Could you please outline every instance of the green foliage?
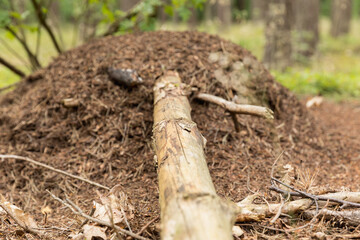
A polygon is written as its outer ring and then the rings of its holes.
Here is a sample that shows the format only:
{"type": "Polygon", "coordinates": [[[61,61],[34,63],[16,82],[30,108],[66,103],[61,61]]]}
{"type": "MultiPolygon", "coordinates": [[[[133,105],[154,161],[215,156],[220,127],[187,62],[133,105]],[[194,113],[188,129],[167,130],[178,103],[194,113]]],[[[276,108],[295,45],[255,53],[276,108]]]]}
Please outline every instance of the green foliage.
{"type": "Polygon", "coordinates": [[[335,74],[324,72],[314,72],[309,69],[305,69],[300,71],[293,69],[289,69],[283,73],[279,72],[272,72],[276,79],[278,81],[289,89],[294,91],[299,94],[305,94],[316,95],[320,94],[326,96],[358,97],[360,96],[360,72],[346,73],[342,73],[340,72],[335,74]]]}
{"type": "Polygon", "coordinates": [[[8,11],[1,9],[0,10],[0,28],[4,28],[2,27],[6,26],[11,23],[11,19],[9,11],[8,11]]]}
{"type": "Polygon", "coordinates": [[[207,1],[205,0],[172,0],[171,5],[165,5],[164,12],[171,16],[174,16],[174,14],[178,14],[178,15],[184,22],[188,20],[190,18],[191,14],[191,9],[193,8],[201,10],[203,9],[203,4],[207,1]]]}
{"type": "Polygon", "coordinates": [[[331,12],[331,2],[333,1],[325,0],[321,0],[320,7],[320,14],[323,16],[329,17],[331,12]]]}

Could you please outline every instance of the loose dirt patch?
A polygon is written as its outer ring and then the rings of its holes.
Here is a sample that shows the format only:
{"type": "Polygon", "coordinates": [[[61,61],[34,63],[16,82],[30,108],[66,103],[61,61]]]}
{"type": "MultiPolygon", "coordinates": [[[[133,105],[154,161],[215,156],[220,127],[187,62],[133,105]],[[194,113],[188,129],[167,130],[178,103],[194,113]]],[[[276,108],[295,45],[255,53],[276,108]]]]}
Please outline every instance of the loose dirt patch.
{"type": "MultiPolygon", "coordinates": [[[[215,75],[216,70],[220,70],[230,76],[232,69],[208,58],[211,53],[224,52],[231,54],[233,63],[240,62],[253,83],[246,86],[257,100],[275,111],[275,120],[271,122],[249,116],[239,116],[242,131],[236,133],[230,116],[219,107],[190,98],[193,110],[191,115],[207,141],[206,156],[213,181],[219,194],[234,201],[239,201],[249,194],[248,187],[265,193],[270,199],[272,195],[267,191],[272,163],[281,151],[286,151],[278,166],[288,163],[297,168],[318,173],[317,184],[333,188],[348,187],[355,191],[359,189],[359,168],[356,164],[359,159],[359,122],[360,113],[350,107],[341,108],[327,103],[310,114],[288,90],[276,83],[268,72],[250,53],[239,46],[211,35],[193,32],[153,32],[100,39],[65,53],[34,77],[23,83],[15,90],[0,98],[0,153],[27,156],[55,167],[90,179],[110,187],[120,184],[135,207],[135,217],[129,220],[134,232],[159,215],[157,177],[151,147],[153,83],[166,70],[177,70],[184,82],[198,89],[230,100],[239,90],[222,84],[215,75]],[[114,85],[108,78],[105,69],[110,66],[118,68],[128,68],[136,70],[144,81],[144,85],[131,89],[114,85]],[[68,98],[76,99],[79,103],[77,107],[65,108],[62,102],[68,98]],[[342,118],[343,125],[336,119],[340,115],[350,117],[342,118]],[[353,115],[352,126],[345,123],[353,115]],[[330,107],[340,114],[327,112],[330,107]]],[[[86,211],[90,212],[92,201],[98,198],[97,193],[102,191],[86,184],[20,161],[4,160],[1,164],[0,192],[9,200],[33,215],[39,223],[44,220],[40,208],[49,205],[53,210],[46,224],[62,227],[78,227],[82,221],[63,208],[46,193],[46,188],[62,198],[66,195],[86,211]]],[[[158,220],[144,232],[144,236],[156,239],[160,236],[155,226],[158,220]]],[[[53,238],[67,238],[65,232],[51,232],[53,238]]],[[[7,224],[2,224],[2,229],[8,229],[7,224]]]]}

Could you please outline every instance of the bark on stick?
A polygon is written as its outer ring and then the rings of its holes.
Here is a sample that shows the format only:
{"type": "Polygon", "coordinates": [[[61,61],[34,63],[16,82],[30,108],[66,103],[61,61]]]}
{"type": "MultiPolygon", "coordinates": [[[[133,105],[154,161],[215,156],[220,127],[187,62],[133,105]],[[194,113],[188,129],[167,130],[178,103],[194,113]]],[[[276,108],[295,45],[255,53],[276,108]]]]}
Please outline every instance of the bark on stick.
{"type": "Polygon", "coordinates": [[[201,100],[210,102],[218,105],[222,107],[232,113],[252,115],[262,117],[268,119],[274,119],[273,112],[271,109],[264,107],[251,105],[241,104],[237,104],[233,102],[228,101],[222,98],[213,95],[202,93],[200,93],[195,97],[201,100]]]}
{"type": "Polygon", "coordinates": [[[232,228],[237,207],[230,202],[223,200],[217,195],[208,170],[204,152],[205,140],[197,128],[196,124],[191,119],[190,113],[191,109],[185,88],[176,72],[168,72],[154,84],[154,125],[153,129],[154,145],[158,163],[158,169],[161,215],[161,239],[168,239],[232,239],[232,228]]]}

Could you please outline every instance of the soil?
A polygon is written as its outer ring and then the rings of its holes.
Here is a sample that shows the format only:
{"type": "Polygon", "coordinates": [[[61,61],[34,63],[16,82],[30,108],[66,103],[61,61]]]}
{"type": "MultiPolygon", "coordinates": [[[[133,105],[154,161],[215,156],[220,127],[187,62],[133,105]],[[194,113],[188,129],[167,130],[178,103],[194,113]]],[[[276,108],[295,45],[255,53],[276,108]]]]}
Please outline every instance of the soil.
{"type": "MultiPolygon", "coordinates": [[[[276,200],[277,195],[268,191],[271,168],[276,158],[285,151],[277,165],[276,174],[281,177],[282,166],[289,163],[295,168],[294,177],[304,181],[315,174],[317,178],[311,187],[297,184],[299,188],[316,193],[346,189],[360,191],[360,122],[360,106],[358,102],[336,103],[326,102],[319,107],[308,111],[294,95],[275,81],[266,69],[249,52],[237,45],[215,36],[194,32],[152,32],[99,39],[62,54],[46,68],[23,81],[15,90],[0,97],[0,154],[14,154],[28,157],[76,175],[82,176],[109,187],[119,184],[135,208],[134,217],[129,219],[132,230],[136,232],[152,219],[159,217],[157,174],[151,147],[153,101],[152,88],[155,80],[167,70],[177,70],[183,81],[202,92],[210,93],[231,100],[234,95],[240,94],[239,89],[224,85],[213,73],[220,69],[229,76],[233,70],[209,59],[210,53],[225,52],[232,55],[231,62],[242,62],[253,84],[245,86],[257,100],[275,111],[275,121],[270,121],[250,116],[237,116],[241,126],[241,132],[235,132],[231,116],[220,107],[199,101],[190,96],[193,119],[207,140],[206,155],[210,172],[217,191],[221,196],[236,202],[251,194],[250,189],[264,194],[270,200],[276,200]],[[144,81],[143,85],[133,88],[119,86],[110,81],[106,71],[108,67],[136,70],[144,81]],[[65,107],[62,100],[72,98],[78,103],[73,107],[65,107]]],[[[62,198],[69,197],[86,212],[90,212],[93,201],[106,192],[88,184],[18,160],[2,160],[0,172],[0,193],[8,200],[32,215],[40,225],[76,228],[80,226],[82,220],[63,207],[49,196],[47,190],[62,198]],[[41,209],[47,205],[53,210],[45,222],[41,209]]],[[[158,219],[143,232],[143,236],[153,239],[159,239],[158,219]]],[[[15,227],[2,221],[0,234],[15,236],[15,227]]],[[[66,239],[69,233],[65,231],[49,231],[49,236],[58,239],[66,239]]],[[[244,227],[246,231],[245,237],[256,236],[253,228],[264,233],[262,228],[244,227]]],[[[296,236],[306,236],[318,230],[314,228],[299,231],[296,236]]],[[[332,228],[334,232],[349,232],[351,228],[332,228]]],[[[277,233],[268,229],[266,234],[272,235],[277,233]]]]}

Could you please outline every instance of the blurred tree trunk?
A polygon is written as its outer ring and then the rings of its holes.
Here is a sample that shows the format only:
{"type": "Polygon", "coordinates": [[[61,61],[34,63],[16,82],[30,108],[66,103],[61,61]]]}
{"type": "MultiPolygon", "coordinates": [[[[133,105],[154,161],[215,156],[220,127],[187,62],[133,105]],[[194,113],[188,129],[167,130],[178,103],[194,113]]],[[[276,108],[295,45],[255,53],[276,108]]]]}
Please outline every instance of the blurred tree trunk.
{"type": "MultiPolygon", "coordinates": [[[[162,23],[164,23],[169,20],[169,16],[165,13],[164,8],[164,6],[161,6],[157,8],[157,19],[162,23]]],[[[170,2],[169,0],[165,0],[163,1],[165,4],[169,4],[170,2]]]]}
{"type": "Polygon", "coordinates": [[[139,0],[121,0],[119,1],[120,9],[125,12],[129,10],[139,2],[139,0]]]}
{"type": "Polygon", "coordinates": [[[337,37],[341,35],[347,34],[349,32],[352,9],[351,11],[352,4],[352,0],[332,0],[331,13],[331,34],[333,37],[337,37]]]}
{"type": "Polygon", "coordinates": [[[220,21],[223,26],[230,26],[230,25],[232,21],[231,2],[233,1],[229,0],[217,0],[216,9],[216,13],[217,17],[220,21]]]}
{"type": "Polygon", "coordinates": [[[214,7],[216,4],[216,0],[209,0],[204,3],[204,18],[205,22],[208,22],[213,20],[214,13],[213,9],[214,11],[214,7]]]}
{"type": "Polygon", "coordinates": [[[246,0],[237,0],[236,2],[237,8],[241,11],[246,10],[246,0]]]}
{"type": "Polygon", "coordinates": [[[198,14],[197,9],[193,8],[191,8],[190,11],[191,11],[191,15],[189,19],[188,20],[188,24],[190,29],[195,29],[198,24],[198,14]]]}
{"type": "Polygon", "coordinates": [[[266,41],[264,57],[263,61],[266,66],[270,69],[274,69],[283,70],[290,65],[291,61],[291,24],[293,20],[292,17],[292,6],[293,0],[269,0],[269,6],[266,17],[266,26],[265,33],[266,41]]]}
{"type": "Polygon", "coordinates": [[[251,0],[251,19],[257,21],[265,20],[266,16],[266,13],[268,9],[268,0],[251,0]]]}
{"type": "Polygon", "coordinates": [[[310,57],[315,53],[317,44],[319,39],[319,33],[318,26],[319,22],[320,0],[295,0],[293,4],[294,22],[295,38],[294,51],[296,59],[300,60],[304,57],[310,57]]]}

